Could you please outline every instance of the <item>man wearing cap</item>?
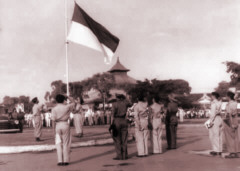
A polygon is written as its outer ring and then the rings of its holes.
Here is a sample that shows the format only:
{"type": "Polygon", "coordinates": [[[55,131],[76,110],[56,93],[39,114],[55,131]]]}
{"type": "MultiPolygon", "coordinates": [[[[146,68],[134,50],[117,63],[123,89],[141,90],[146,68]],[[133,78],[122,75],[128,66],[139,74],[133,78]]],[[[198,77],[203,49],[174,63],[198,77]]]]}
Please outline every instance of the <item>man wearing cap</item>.
{"type": "Polygon", "coordinates": [[[169,102],[167,106],[166,121],[166,133],[168,148],[167,148],[168,150],[172,149],[176,149],[177,130],[178,123],[178,119],[176,115],[178,111],[178,101],[174,98],[173,94],[170,94],[168,97],[169,102]]]}
{"type": "Polygon", "coordinates": [[[42,121],[41,114],[43,109],[43,105],[38,103],[40,102],[39,101],[37,97],[36,96],[33,100],[32,98],[32,102],[34,105],[32,109],[33,114],[34,126],[35,124],[34,131],[34,135],[36,139],[36,141],[41,141],[40,138],[42,133],[41,128],[42,130],[42,121]]]}
{"type": "Polygon", "coordinates": [[[126,160],[128,157],[127,150],[127,146],[128,128],[128,124],[126,118],[127,108],[130,106],[128,102],[123,94],[116,94],[117,100],[118,101],[113,104],[113,107],[112,112],[113,118],[111,122],[111,125],[109,129],[112,133],[113,138],[115,146],[117,156],[113,159],[116,160],[126,160]]]}

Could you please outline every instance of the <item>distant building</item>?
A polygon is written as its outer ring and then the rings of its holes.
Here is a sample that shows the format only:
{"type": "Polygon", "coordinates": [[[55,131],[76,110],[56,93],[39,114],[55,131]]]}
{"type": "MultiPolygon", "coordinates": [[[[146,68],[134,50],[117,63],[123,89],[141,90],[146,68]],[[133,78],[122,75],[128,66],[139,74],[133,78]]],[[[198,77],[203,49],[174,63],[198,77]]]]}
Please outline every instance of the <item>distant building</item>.
{"type": "MultiPolygon", "coordinates": [[[[126,67],[122,65],[118,57],[116,64],[114,65],[113,66],[108,72],[112,74],[114,77],[116,84],[120,85],[129,84],[135,84],[138,82],[133,78],[131,77],[127,74],[130,70],[126,68],[126,67]]],[[[90,91],[84,92],[84,94],[83,98],[85,102],[89,104],[95,102],[102,102],[101,94],[95,89],[91,89],[90,91]]],[[[111,94],[111,96],[108,100],[112,101],[111,100],[115,99],[115,94],[120,93],[126,95],[128,95],[127,94],[124,90],[116,88],[112,88],[109,93],[111,94]]],[[[100,106],[102,106],[101,103],[100,106]]]]}
{"type": "Polygon", "coordinates": [[[127,84],[125,83],[132,84],[136,84],[136,80],[133,78],[129,76],[128,76],[127,72],[131,71],[130,70],[124,67],[120,62],[119,57],[118,58],[116,63],[108,72],[112,73],[114,77],[117,84],[127,84]]]}

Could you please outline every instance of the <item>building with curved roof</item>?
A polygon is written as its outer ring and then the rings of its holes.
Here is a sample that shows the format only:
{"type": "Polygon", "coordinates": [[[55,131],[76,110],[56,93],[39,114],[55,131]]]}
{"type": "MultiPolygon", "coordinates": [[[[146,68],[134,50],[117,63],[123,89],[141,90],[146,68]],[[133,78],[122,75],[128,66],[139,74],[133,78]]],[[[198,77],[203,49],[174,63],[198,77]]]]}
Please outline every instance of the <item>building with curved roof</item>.
{"type": "Polygon", "coordinates": [[[119,56],[116,63],[108,72],[109,72],[114,75],[115,80],[117,84],[126,84],[126,83],[130,84],[128,83],[132,84],[136,84],[137,81],[133,78],[129,76],[128,76],[127,72],[131,71],[130,70],[126,68],[126,67],[122,65],[119,59],[119,56]]]}

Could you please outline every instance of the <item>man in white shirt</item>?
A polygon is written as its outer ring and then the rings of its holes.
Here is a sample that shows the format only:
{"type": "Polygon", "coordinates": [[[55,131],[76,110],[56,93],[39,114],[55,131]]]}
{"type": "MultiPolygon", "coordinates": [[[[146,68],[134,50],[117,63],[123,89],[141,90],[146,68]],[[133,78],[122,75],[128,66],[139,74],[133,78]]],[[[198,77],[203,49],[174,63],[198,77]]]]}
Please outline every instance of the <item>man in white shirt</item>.
{"type": "Polygon", "coordinates": [[[219,155],[221,155],[222,151],[222,132],[223,134],[222,127],[222,119],[220,114],[221,110],[221,102],[219,99],[220,96],[219,95],[217,92],[212,92],[211,98],[212,98],[210,114],[210,121],[212,122],[213,126],[209,128],[209,136],[213,151],[210,152],[210,154],[214,156],[219,155]]]}
{"type": "Polygon", "coordinates": [[[34,135],[36,139],[36,141],[41,141],[40,139],[42,132],[42,119],[41,115],[42,113],[43,105],[39,104],[38,98],[36,96],[32,101],[33,104],[34,102],[34,105],[32,109],[33,113],[33,117],[35,129],[34,130],[34,135]]]}

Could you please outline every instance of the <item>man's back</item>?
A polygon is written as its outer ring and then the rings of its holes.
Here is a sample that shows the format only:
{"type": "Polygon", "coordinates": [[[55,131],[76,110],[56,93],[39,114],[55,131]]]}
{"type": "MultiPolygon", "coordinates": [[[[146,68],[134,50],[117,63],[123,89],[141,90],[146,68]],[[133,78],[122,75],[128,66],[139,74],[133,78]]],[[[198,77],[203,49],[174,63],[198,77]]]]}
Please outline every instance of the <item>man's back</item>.
{"type": "Polygon", "coordinates": [[[128,106],[129,103],[125,100],[120,100],[116,102],[113,106],[113,111],[114,117],[124,117],[126,115],[128,106]]]}
{"type": "Polygon", "coordinates": [[[70,113],[73,109],[74,105],[72,104],[67,105],[61,104],[59,104],[53,108],[52,111],[52,120],[57,121],[67,121],[69,119],[70,115],[70,113]]]}
{"type": "Polygon", "coordinates": [[[176,114],[178,111],[178,104],[174,102],[170,102],[169,104],[168,102],[168,114],[173,115],[171,114],[176,114]]]}

